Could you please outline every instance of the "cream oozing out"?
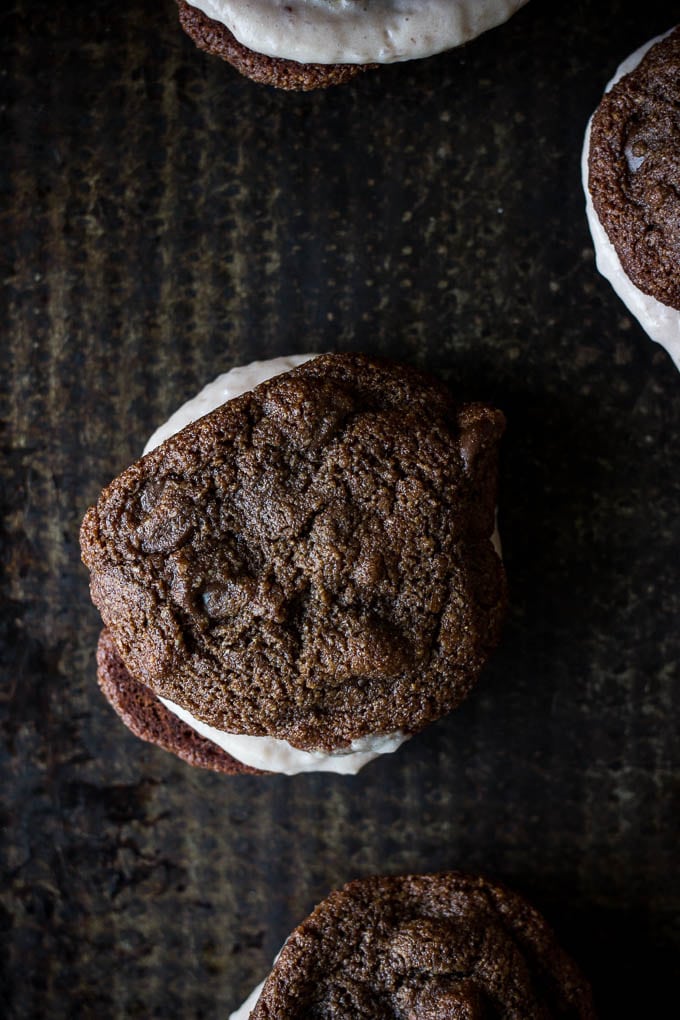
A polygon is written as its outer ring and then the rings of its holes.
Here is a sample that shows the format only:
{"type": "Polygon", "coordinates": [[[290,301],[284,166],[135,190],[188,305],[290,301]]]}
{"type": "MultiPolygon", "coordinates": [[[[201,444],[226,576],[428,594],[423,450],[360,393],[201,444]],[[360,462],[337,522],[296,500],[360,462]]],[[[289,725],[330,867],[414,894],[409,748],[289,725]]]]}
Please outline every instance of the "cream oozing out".
{"type": "Polygon", "coordinates": [[[264,55],[307,63],[332,64],[388,63],[426,57],[457,46],[502,23],[525,4],[528,0],[187,0],[213,20],[222,24],[247,48],[264,55]]]}
{"type": "MultiPolygon", "coordinates": [[[[586,214],[593,242],[598,270],[609,282],[617,294],[650,337],[666,349],[676,365],[680,370],[680,311],[643,292],[630,279],[623,268],[615,248],[608,236],[595,210],[589,190],[589,169],[588,164],[592,117],[587,126],[582,154],[581,170],[583,186],[586,198],[586,214]]],[[[618,68],[614,76],[606,87],[606,93],[623,77],[636,68],[649,50],[670,33],[666,33],[649,41],[628,57],[618,68]]]]}
{"type": "Polygon", "coordinates": [[[266,771],[292,775],[308,772],[331,772],[337,774],[355,774],[366,764],[380,755],[395,752],[408,737],[400,731],[381,735],[372,735],[353,741],[349,747],[337,752],[307,751],[296,748],[283,739],[231,733],[222,731],[199,720],[186,710],[161,696],[160,701],[170,710],[202,736],[210,740],[236,759],[247,765],[266,771]]]}
{"type": "MultiPolygon", "coordinates": [[[[160,698],[164,705],[202,736],[212,741],[237,760],[254,768],[288,775],[321,771],[339,774],[355,774],[366,764],[380,755],[394,752],[408,737],[400,731],[385,734],[371,735],[354,741],[350,746],[336,753],[299,750],[286,741],[274,738],[224,732],[203,722],[182,707],[165,698],[160,698]]],[[[271,359],[237,367],[219,376],[201,390],[199,394],[182,405],[151,437],[144,448],[145,455],[186,426],[228,401],[237,397],[272,377],[291,370],[316,356],[312,353],[271,359]]]]}

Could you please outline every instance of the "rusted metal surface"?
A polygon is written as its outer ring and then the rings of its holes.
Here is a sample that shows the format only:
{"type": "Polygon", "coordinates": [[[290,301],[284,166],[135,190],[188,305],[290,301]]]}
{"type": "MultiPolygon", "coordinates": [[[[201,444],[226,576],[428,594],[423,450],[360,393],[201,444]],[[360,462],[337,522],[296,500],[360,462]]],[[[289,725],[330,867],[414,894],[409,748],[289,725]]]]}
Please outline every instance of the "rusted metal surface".
{"type": "Polygon", "coordinates": [[[667,4],[529,4],[512,21],[460,51],[417,64],[386,68],[326,94],[290,95],[255,86],[193,48],[178,28],[174,4],[12,4],[1,17],[3,132],[1,238],[3,662],[2,730],[4,879],[0,896],[2,1013],[11,1017],[224,1017],[263,975],[289,929],[330,889],[353,877],[379,871],[478,869],[504,879],[536,902],[592,977],[604,1016],[651,1015],[670,985],[670,958],[677,950],[678,887],[672,876],[678,830],[673,781],[678,648],[678,506],[680,470],[678,376],[665,353],[648,341],[595,270],[578,177],[584,125],[616,63],[644,40],[668,27],[667,4]],[[507,414],[500,520],[513,603],[500,652],[462,709],[357,777],[227,778],[201,773],[136,740],[123,728],[95,688],[94,655],[99,626],[76,545],[79,520],[102,486],[136,456],[158,423],[220,370],[277,353],[350,348],[381,352],[431,368],[467,396],[493,399],[507,414]]]}

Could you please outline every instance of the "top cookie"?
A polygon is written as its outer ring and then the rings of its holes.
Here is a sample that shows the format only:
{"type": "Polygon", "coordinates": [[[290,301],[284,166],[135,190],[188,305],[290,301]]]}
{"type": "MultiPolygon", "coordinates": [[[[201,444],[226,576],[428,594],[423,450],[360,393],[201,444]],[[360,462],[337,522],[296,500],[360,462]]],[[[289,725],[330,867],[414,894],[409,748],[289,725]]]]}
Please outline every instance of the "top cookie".
{"type": "Polygon", "coordinates": [[[595,209],[627,275],[641,291],[674,308],[680,309],[680,27],[651,48],[636,69],[620,79],[604,97],[593,118],[590,141],[589,168],[589,188],[595,209]]]}
{"type": "Polygon", "coordinates": [[[340,748],[365,735],[418,729],[453,708],[468,691],[498,637],[505,599],[503,569],[490,543],[494,520],[497,442],[504,426],[501,412],[476,404],[456,405],[445,387],[411,369],[358,355],[326,355],[267,382],[195,422],[128,469],[106,489],[84,520],[81,535],[84,561],[91,570],[91,593],[131,674],[202,721],[229,732],[274,736],[305,750],[340,748]]]}
{"type": "Polygon", "coordinates": [[[251,1014],[251,1020],[295,1020],[313,1017],[317,1020],[381,1020],[389,1016],[415,1020],[549,1020],[553,1018],[591,1020],[595,1017],[589,986],[569,957],[564,953],[544,919],[523,898],[483,878],[456,873],[394,877],[375,877],[352,882],[323,901],[288,938],[251,1014]]]}

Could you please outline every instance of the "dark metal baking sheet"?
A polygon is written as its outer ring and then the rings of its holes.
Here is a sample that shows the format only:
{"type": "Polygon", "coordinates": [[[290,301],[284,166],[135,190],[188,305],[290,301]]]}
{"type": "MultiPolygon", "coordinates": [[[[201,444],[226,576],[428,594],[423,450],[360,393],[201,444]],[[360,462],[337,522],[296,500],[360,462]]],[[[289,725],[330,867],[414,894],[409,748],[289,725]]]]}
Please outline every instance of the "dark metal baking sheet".
{"type": "Polygon", "coordinates": [[[679,377],[665,353],[648,340],[595,270],[578,176],[584,124],[618,61],[673,20],[667,2],[530,2],[513,20],[465,48],[428,61],[383,69],[326,94],[289,95],[253,85],[195,49],[179,30],[174,5],[91,1],[87,6],[35,0],[6,5],[0,19],[2,110],[2,473],[4,690],[2,712],[4,878],[0,898],[3,1014],[13,1017],[224,1017],[263,975],[288,930],[330,889],[359,874],[456,867],[488,871],[526,893],[546,914],[593,979],[603,1016],[655,1015],[668,991],[678,942],[677,811],[673,782],[678,646],[679,377]],[[346,349],[385,353],[433,370],[466,396],[492,399],[507,412],[500,519],[513,600],[502,646],[475,693],[461,709],[356,777],[227,778],[196,772],[128,735],[97,692],[93,657],[99,625],[78,555],[78,521],[101,487],[134,458],[158,423],[220,370],[281,352],[346,349]]]}

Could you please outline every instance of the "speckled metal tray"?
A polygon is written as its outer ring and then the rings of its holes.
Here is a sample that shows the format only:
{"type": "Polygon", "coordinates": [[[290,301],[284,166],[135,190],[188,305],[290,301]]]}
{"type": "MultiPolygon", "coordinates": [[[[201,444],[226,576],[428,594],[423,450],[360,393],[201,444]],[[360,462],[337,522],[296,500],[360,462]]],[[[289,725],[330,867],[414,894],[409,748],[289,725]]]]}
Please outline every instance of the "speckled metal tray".
{"type": "Polygon", "coordinates": [[[677,698],[680,379],[665,353],[648,341],[595,269],[578,174],[584,126],[618,60],[669,25],[668,3],[531,2],[507,24],[461,50],[415,64],[388,67],[326,94],[290,95],[255,86],[196,50],[179,30],[174,5],[92,1],[86,6],[35,0],[5,5],[0,20],[2,111],[2,474],[4,691],[1,704],[4,877],[0,894],[2,1012],[9,1017],[224,1018],[265,972],[288,930],[328,891],[355,875],[453,867],[490,872],[523,892],[543,910],[592,978],[603,1017],[660,1015],[678,946],[677,811],[673,705],[677,698]],[[219,371],[254,358],[313,349],[366,349],[428,367],[466,396],[492,399],[507,413],[500,518],[513,602],[502,646],[465,706],[357,777],[227,778],[200,773],[129,735],[95,688],[94,653],[99,626],[76,545],[79,519],[102,485],[134,459],[157,424],[219,371]]]}

